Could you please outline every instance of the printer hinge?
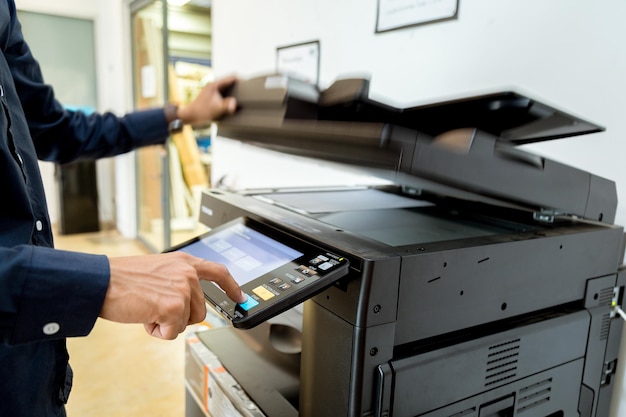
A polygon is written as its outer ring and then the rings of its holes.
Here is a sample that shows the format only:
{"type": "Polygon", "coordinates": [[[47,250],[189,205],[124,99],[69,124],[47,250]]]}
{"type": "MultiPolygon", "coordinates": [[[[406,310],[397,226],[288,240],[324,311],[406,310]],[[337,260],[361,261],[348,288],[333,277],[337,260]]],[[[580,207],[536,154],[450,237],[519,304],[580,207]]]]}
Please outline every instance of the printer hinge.
{"type": "Polygon", "coordinates": [[[557,217],[568,216],[568,213],[556,210],[550,209],[541,209],[541,210],[533,212],[533,219],[540,222],[545,223],[554,223],[557,217]]]}

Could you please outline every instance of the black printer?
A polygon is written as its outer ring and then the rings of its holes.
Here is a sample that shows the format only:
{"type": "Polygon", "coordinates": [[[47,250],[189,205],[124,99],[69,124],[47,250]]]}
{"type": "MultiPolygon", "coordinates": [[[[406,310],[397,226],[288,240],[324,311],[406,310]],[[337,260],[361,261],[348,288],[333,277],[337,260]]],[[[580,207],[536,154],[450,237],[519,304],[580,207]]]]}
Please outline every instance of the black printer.
{"type": "MultiPolygon", "coordinates": [[[[228,326],[197,334],[201,342],[212,352],[266,417],[608,417],[622,326],[613,308],[621,304],[626,276],[620,266],[623,260],[623,228],[613,224],[618,201],[614,182],[521,149],[517,145],[601,131],[601,127],[514,92],[500,92],[401,109],[369,98],[368,79],[343,79],[323,90],[277,73],[239,81],[232,91],[240,107],[237,113],[217,123],[219,135],[285,153],[323,160],[389,180],[389,185],[317,188],[240,190],[209,189],[203,193],[200,221],[212,229],[243,217],[270,227],[274,238],[296,239],[345,257],[350,263],[349,273],[317,292],[300,306],[284,305],[285,313],[246,331],[228,326]]],[[[199,415],[194,400],[187,400],[187,416],[199,415]]]]}

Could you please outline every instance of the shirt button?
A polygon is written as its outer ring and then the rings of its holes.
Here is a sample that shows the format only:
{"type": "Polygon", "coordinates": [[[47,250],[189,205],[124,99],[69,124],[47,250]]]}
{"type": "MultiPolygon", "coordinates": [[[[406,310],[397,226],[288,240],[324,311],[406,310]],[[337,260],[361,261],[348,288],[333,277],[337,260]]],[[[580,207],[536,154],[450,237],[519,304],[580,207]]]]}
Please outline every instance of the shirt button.
{"type": "Polygon", "coordinates": [[[50,322],[43,327],[43,333],[47,335],[53,335],[57,333],[60,329],[60,325],[58,323],[54,322],[50,322]]]}
{"type": "Polygon", "coordinates": [[[43,227],[43,223],[39,220],[37,220],[36,223],[36,227],[37,231],[42,231],[43,227]]]}

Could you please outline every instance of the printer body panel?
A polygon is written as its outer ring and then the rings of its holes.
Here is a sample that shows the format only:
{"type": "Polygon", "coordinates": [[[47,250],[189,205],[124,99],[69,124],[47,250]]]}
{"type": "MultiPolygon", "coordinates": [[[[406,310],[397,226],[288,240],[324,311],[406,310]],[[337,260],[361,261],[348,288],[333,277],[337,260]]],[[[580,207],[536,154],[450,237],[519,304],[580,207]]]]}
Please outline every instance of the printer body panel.
{"type": "MultiPolygon", "coordinates": [[[[448,240],[426,239],[431,230],[416,238],[419,242],[394,246],[375,240],[366,228],[378,229],[382,225],[362,214],[351,219],[368,223],[361,234],[334,224],[346,225],[341,216],[325,213],[310,214],[293,207],[286,208],[269,201],[266,190],[260,200],[255,192],[235,193],[208,191],[203,198],[204,223],[211,227],[240,216],[252,217],[272,225],[287,234],[328,246],[332,251],[350,259],[351,271],[347,276],[306,302],[303,316],[299,415],[305,417],[332,415],[351,417],[373,416],[386,400],[379,397],[382,386],[388,387],[393,416],[438,415],[450,417],[470,402],[456,397],[452,404],[428,407],[438,396],[417,389],[411,392],[415,380],[425,379],[423,384],[465,381],[477,414],[482,407],[519,407],[519,416],[544,417],[551,406],[559,408],[568,416],[580,400],[590,412],[606,405],[598,396],[607,340],[598,340],[592,335],[607,326],[605,316],[609,307],[605,296],[593,297],[597,293],[614,292],[623,231],[620,227],[578,220],[567,220],[548,225],[520,224],[508,217],[467,221],[468,217],[459,217],[458,230],[446,232],[447,222],[434,222],[448,240]],[[522,335],[527,356],[516,371],[519,376],[502,382],[507,387],[478,385],[463,375],[478,375],[463,368],[477,363],[468,356],[454,366],[451,361],[434,367],[419,362],[428,355],[463,355],[463,346],[476,343],[476,337],[491,346],[509,334],[522,335]],[[516,402],[524,390],[547,379],[553,381],[552,402],[548,405],[526,408],[516,402]],[[386,381],[379,378],[380,367],[390,368],[386,381]],[[450,374],[445,379],[438,379],[442,365],[450,374]],[[525,327],[519,324],[520,316],[532,323],[525,327]],[[528,364],[539,367],[526,372],[528,364]],[[458,410],[447,415],[442,410],[458,410]],[[557,362],[544,364],[550,357],[557,362]],[[558,320],[567,323],[562,330],[558,320]],[[540,355],[546,349],[554,354],[540,355]],[[213,220],[206,220],[209,210],[213,220]]],[[[461,395],[451,383],[448,395],[461,395]]],[[[388,218],[391,223],[399,219],[395,212],[388,218]]],[[[338,194],[350,191],[334,190],[338,194]]]]}
{"type": "Polygon", "coordinates": [[[494,321],[502,320],[535,311],[580,300],[584,297],[587,279],[615,273],[619,258],[619,243],[622,238],[621,229],[606,227],[588,227],[562,227],[563,234],[543,232],[530,238],[498,243],[492,243],[448,250],[428,252],[428,246],[422,254],[403,257],[398,304],[396,343],[403,344],[494,321]]]}
{"type": "MultiPolygon", "coordinates": [[[[477,339],[453,345],[450,347],[390,362],[395,374],[393,416],[398,417],[413,417],[444,407],[483,392],[488,392],[542,372],[578,360],[578,368],[582,368],[587,340],[587,327],[590,319],[583,310],[477,339]]],[[[581,373],[579,369],[573,383],[577,391],[580,387],[581,373]]],[[[521,403],[523,399],[512,387],[508,387],[511,395],[521,403]]],[[[477,409],[499,396],[475,405],[477,409]]],[[[557,411],[563,406],[559,405],[545,416],[557,411]]]]}

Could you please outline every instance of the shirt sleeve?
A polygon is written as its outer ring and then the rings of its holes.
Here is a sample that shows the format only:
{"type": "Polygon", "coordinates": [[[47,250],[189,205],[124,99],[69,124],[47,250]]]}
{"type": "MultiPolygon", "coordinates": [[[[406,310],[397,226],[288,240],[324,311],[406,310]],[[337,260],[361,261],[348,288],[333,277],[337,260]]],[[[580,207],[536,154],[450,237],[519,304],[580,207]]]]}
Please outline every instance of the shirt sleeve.
{"type": "Polygon", "coordinates": [[[81,159],[95,159],[114,156],[148,145],[163,144],[168,135],[167,122],[162,108],[135,111],[122,117],[117,116],[110,112],[102,114],[95,113],[87,115],[79,111],[62,110],[56,114],[54,121],[44,120],[27,112],[27,118],[34,145],[39,159],[61,163],[65,163],[81,159]]]}
{"type": "Polygon", "coordinates": [[[20,102],[22,106],[39,159],[62,163],[66,163],[78,159],[93,159],[121,154],[142,146],[164,143],[169,134],[166,118],[162,108],[151,109],[130,113],[121,118],[110,112],[88,114],[78,111],[71,111],[66,109],[56,100],[53,87],[45,83],[41,69],[24,38],[19,20],[12,18],[10,28],[10,35],[3,49],[20,102]]]}
{"type": "Polygon", "coordinates": [[[110,275],[109,263],[106,256],[85,254],[26,245],[13,248],[0,248],[0,341],[9,344],[18,344],[44,340],[87,335],[92,329],[101,310],[108,287],[110,275]]]}

